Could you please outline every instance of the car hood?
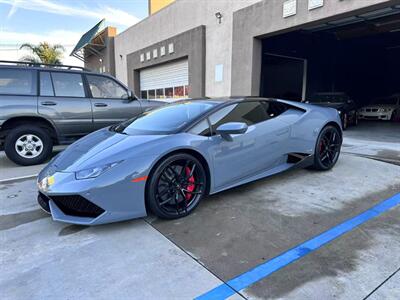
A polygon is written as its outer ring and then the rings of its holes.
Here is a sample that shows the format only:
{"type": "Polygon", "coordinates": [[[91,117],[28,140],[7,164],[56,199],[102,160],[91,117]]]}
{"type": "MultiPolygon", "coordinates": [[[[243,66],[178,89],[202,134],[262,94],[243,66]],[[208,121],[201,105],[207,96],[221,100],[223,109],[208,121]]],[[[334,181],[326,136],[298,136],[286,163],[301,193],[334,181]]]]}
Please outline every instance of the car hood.
{"type": "Polygon", "coordinates": [[[73,172],[97,166],[101,166],[107,164],[127,159],[131,157],[135,157],[135,153],[140,152],[135,150],[146,145],[146,143],[166,137],[163,135],[129,135],[118,133],[111,131],[107,128],[105,128],[88,135],[75,142],[57,156],[51,163],[54,170],[60,172],[73,172]]]}
{"type": "Polygon", "coordinates": [[[374,105],[369,105],[362,108],[365,109],[367,108],[370,109],[378,109],[382,108],[389,109],[395,109],[396,107],[396,105],[392,104],[378,104],[374,105]]]}

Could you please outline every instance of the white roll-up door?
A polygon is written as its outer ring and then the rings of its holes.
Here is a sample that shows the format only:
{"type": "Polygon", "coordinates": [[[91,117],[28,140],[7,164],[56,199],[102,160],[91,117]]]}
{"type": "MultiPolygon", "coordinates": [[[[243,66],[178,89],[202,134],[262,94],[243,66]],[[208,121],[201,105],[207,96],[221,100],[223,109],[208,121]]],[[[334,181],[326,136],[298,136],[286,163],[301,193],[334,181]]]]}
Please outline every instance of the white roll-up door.
{"type": "Polygon", "coordinates": [[[142,97],[150,99],[152,98],[163,99],[167,100],[187,97],[187,93],[189,81],[188,68],[188,59],[181,60],[163,64],[158,66],[146,68],[140,71],[140,88],[142,97]]]}

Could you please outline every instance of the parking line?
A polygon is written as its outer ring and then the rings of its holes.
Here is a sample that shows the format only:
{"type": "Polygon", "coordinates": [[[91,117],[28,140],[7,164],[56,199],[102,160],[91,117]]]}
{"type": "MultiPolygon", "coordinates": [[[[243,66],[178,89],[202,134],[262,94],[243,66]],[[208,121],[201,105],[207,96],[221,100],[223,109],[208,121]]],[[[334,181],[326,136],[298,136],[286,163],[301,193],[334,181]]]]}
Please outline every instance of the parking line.
{"type": "Polygon", "coordinates": [[[383,201],[364,212],[336,226],[331,228],[319,235],[303,243],[264,263],[259,265],[248,271],[236,277],[194,299],[202,300],[221,299],[225,299],[261,280],[267,277],[276,271],[283,268],[289,264],[316,250],[335,239],[352,230],[362,224],[374,218],[400,204],[400,193],[383,201]]]}
{"type": "Polygon", "coordinates": [[[18,177],[8,178],[0,180],[0,184],[3,183],[7,182],[20,180],[25,179],[33,178],[37,177],[38,174],[32,174],[30,175],[22,176],[18,177]]]}

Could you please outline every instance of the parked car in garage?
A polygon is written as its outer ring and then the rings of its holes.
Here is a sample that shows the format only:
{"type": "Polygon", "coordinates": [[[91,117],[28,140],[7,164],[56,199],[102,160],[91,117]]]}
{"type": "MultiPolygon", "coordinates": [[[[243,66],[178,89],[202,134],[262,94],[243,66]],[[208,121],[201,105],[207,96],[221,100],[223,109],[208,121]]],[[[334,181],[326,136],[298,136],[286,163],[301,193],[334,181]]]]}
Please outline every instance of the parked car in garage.
{"type": "Polygon", "coordinates": [[[359,119],[378,120],[385,120],[400,121],[400,94],[395,94],[389,97],[379,98],[374,100],[373,103],[360,109],[358,115],[359,119]]]}
{"type": "Polygon", "coordinates": [[[311,103],[315,105],[334,108],[337,109],[341,117],[343,130],[347,129],[348,126],[354,125],[358,125],[358,116],[356,103],[345,93],[341,92],[321,92],[315,94],[309,99],[305,103],[311,103]]]}
{"type": "Polygon", "coordinates": [[[0,61],[0,144],[4,144],[4,149],[8,158],[20,165],[32,165],[41,163],[48,159],[51,154],[53,145],[62,144],[68,144],[93,131],[125,120],[140,114],[144,111],[153,107],[163,105],[163,102],[137,99],[130,90],[123,84],[110,75],[95,73],[79,67],[25,63],[21,62],[0,61]]]}

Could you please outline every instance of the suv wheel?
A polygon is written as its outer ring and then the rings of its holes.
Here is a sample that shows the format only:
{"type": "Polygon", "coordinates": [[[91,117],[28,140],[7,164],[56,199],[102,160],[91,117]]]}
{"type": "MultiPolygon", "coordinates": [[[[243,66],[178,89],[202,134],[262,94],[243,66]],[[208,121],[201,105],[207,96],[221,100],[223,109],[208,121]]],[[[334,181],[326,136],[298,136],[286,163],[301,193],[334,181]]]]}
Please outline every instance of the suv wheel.
{"type": "Polygon", "coordinates": [[[52,140],[48,132],[43,128],[36,126],[31,126],[23,125],[11,130],[6,137],[4,145],[5,152],[8,158],[17,164],[26,166],[29,165],[33,165],[42,163],[48,159],[52,152],[52,147],[53,145],[52,140]]]}

